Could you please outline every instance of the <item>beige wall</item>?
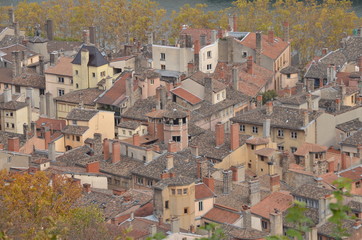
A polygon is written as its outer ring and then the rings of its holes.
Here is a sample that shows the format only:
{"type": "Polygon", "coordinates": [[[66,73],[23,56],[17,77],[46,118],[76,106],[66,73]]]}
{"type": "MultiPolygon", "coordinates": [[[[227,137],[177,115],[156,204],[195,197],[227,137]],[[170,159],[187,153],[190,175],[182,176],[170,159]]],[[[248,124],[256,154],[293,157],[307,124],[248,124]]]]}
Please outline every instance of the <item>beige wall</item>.
{"type": "Polygon", "coordinates": [[[9,132],[23,134],[23,124],[26,123],[29,127],[28,118],[28,107],[25,107],[15,111],[7,110],[0,110],[1,119],[1,130],[9,132]],[[9,127],[7,127],[7,122],[9,125],[9,127]],[[11,116],[11,112],[12,114],[14,116],[11,116]],[[14,124],[14,127],[11,126],[14,124]]]}
{"type": "Polygon", "coordinates": [[[290,74],[289,79],[287,75],[283,74],[280,75],[281,83],[281,88],[285,88],[287,87],[291,88],[296,86],[296,84],[298,81],[298,74],[290,74]]]}
{"type": "Polygon", "coordinates": [[[81,181],[81,185],[85,184],[86,183],[90,184],[92,188],[107,189],[108,189],[108,185],[107,178],[106,176],[95,175],[81,174],[64,174],[66,177],[79,179],[81,181]]]}
{"type": "Polygon", "coordinates": [[[113,68],[109,67],[109,65],[107,64],[98,67],[88,66],[86,64],[82,65],[72,64],[73,72],[73,81],[74,79],[73,89],[76,90],[97,87],[97,83],[104,78],[108,76],[113,76],[113,68]],[[101,73],[105,73],[105,76],[102,76],[101,73]],[[93,77],[93,72],[95,75],[95,77],[93,77]],[[76,87],[77,85],[78,83],[78,88],[76,87]],[[77,73],[78,70],[78,75],[77,73]]]}
{"type": "MultiPolygon", "coordinates": [[[[79,104],[75,104],[63,102],[60,102],[56,101],[56,114],[58,119],[66,119],[67,116],[70,111],[74,108],[75,108],[79,106],[79,104]]],[[[94,106],[84,105],[84,108],[87,109],[96,109],[96,106],[94,106]]]]}
{"type": "Polygon", "coordinates": [[[195,224],[197,225],[201,225],[201,222],[199,218],[200,218],[210,210],[213,208],[214,204],[214,198],[206,198],[208,199],[196,200],[195,203],[195,224]],[[203,208],[203,210],[201,211],[199,211],[199,202],[202,202],[203,208]]]}
{"type": "Polygon", "coordinates": [[[197,83],[191,79],[188,78],[183,81],[182,82],[182,86],[183,88],[191,93],[196,96],[202,99],[204,98],[204,88],[201,84],[197,83]]]}
{"type": "Polygon", "coordinates": [[[146,79],[142,81],[138,81],[138,85],[141,89],[142,96],[141,94],[142,99],[145,99],[151,96],[155,96],[156,94],[156,88],[162,85],[163,86],[165,86],[165,82],[162,81],[161,83],[160,78],[148,79],[146,77],[146,79]]]}
{"type": "Polygon", "coordinates": [[[213,73],[215,69],[218,62],[218,41],[215,42],[215,43],[205,46],[204,47],[200,49],[199,56],[199,70],[205,73],[213,73]],[[211,69],[208,70],[206,66],[210,64],[211,64],[211,69]],[[211,51],[211,57],[208,57],[207,52],[211,51]]]}
{"type": "Polygon", "coordinates": [[[0,151],[0,170],[6,169],[8,172],[10,168],[23,168],[24,170],[28,168],[29,166],[30,155],[18,154],[13,154],[2,151],[0,151]]]}
{"type": "Polygon", "coordinates": [[[126,70],[134,70],[135,68],[135,59],[136,59],[134,56],[133,58],[126,60],[119,61],[113,62],[110,63],[110,66],[118,69],[122,69],[122,72],[126,70]]]}
{"type": "Polygon", "coordinates": [[[188,63],[192,61],[194,58],[193,49],[191,48],[184,48],[168,46],[158,45],[152,45],[152,53],[153,57],[152,62],[152,68],[157,69],[161,69],[161,65],[165,65],[167,70],[183,72],[187,73],[187,67],[188,63]],[[165,61],[161,60],[161,53],[165,53],[165,61]]]}
{"type": "Polygon", "coordinates": [[[66,94],[72,91],[73,89],[72,77],[56,75],[49,74],[45,74],[46,84],[46,91],[52,93],[53,96],[55,97],[59,96],[58,90],[60,89],[64,90],[64,94],[66,94]],[[64,79],[64,83],[59,82],[58,78],[60,77],[63,77],[64,79]]]}
{"type": "Polygon", "coordinates": [[[125,128],[117,127],[118,135],[118,139],[122,140],[128,138],[132,137],[135,133],[137,133],[141,136],[149,134],[148,133],[147,128],[148,127],[144,125],[140,125],[139,127],[134,130],[125,128]]]}

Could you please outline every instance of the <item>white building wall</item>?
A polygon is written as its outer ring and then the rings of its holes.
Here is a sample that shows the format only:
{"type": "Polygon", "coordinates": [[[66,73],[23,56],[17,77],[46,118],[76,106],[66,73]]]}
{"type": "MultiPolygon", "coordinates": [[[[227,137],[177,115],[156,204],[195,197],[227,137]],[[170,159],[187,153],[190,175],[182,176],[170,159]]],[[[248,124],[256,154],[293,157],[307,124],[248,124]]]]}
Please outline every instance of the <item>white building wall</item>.
{"type": "Polygon", "coordinates": [[[204,72],[205,73],[212,73],[215,71],[216,65],[217,65],[219,56],[218,55],[218,41],[215,42],[215,43],[205,46],[204,47],[200,49],[200,54],[199,67],[200,71],[204,72]],[[211,65],[211,68],[209,69],[208,70],[208,65],[211,65]],[[208,53],[209,51],[209,55],[208,53]]]}

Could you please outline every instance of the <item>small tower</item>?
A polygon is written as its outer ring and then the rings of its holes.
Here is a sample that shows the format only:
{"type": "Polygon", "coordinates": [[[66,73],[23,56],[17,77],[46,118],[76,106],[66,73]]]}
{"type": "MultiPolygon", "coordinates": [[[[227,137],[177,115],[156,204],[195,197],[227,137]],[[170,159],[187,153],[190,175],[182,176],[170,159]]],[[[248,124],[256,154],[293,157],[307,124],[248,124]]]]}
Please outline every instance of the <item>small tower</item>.
{"type": "Polygon", "coordinates": [[[183,150],[184,148],[188,147],[188,113],[174,109],[173,110],[167,111],[163,114],[164,134],[164,142],[167,143],[171,141],[176,142],[176,149],[179,151],[183,150]]]}

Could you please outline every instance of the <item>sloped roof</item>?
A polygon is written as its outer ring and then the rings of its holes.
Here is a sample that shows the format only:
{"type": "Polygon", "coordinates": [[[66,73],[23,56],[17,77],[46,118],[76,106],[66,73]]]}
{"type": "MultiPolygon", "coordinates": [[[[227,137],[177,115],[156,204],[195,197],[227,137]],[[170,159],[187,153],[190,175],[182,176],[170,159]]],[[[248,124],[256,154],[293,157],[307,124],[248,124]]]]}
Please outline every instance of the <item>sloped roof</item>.
{"type": "Polygon", "coordinates": [[[54,98],[57,101],[66,102],[71,103],[78,104],[82,103],[86,105],[90,105],[94,106],[96,104],[95,101],[101,93],[105,92],[104,91],[97,88],[89,88],[87,89],[76,90],[58,97],[54,98]]]}
{"type": "Polygon", "coordinates": [[[313,153],[326,152],[328,148],[329,147],[319,145],[317,144],[309,143],[305,142],[299,147],[298,148],[296,152],[294,152],[295,155],[300,156],[304,156],[309,153],[313,153]]]}
{"type": "Polygon", "coordinates": [[[203,183],[200,183],[195,185],[195,200],[199,200],[209,198],[216,196],[215,195],[207,185],[203,183]]]}
{"type": "Polygon", "coordinates": [[[279,192],[274,192],[261,201],[255,205],[251,207],[251,211],[252,213],[260,216],[266,219],[269,219],[270,213],[273,213],[276,209],[282,212],[283,212],[289,208],[292,204],[293,200],[293,196],[288,192],[281,191],[279,192]]]}
{"type": "Polygon", "coordinates": [[[194,95],[188,91],[181,87],[174,88],[176,89],[171,90],[171,94],[172,93],[183,99],[193,105],[198,103],[202,101],[203,100],[194,95]]]}
{"type": "Polygon", "coordinates": [[[108,62],[101,53],[96,46],[91,46],[83,45],[72,62],[72,64],[82,65],[81,64],[81,52],[84,51],[88,51],[89,53],[89,59],[88,66],[98,67],[101,66],[108,64],[108,62]]]}
{"type": "Polygon", "coordinates": [[[74,108],[68,113],[67,118],[69,120],[74,120],[87,121],[94,117],[100,111],[91,109],[76,108],[74,108]]]}
{"type": "Polygon", "coordinates": [[[57,62],[56,65],[52,66],[45,70],[45,74],[51,74],[65,76],[72,77],[73,75],[72,71],[72,67],[71,63],[73,59],[74,58],[66,57],[60,57],[57,62]]]}
{"type": "Polygon", "coordinates": [[[226,208],[220,207],[216,205],[213,208],[205,214],[202,218],[218,223],[223,223],[232,224],[236,222],[240,217],[241,219],[241,214],[226,208]]]}

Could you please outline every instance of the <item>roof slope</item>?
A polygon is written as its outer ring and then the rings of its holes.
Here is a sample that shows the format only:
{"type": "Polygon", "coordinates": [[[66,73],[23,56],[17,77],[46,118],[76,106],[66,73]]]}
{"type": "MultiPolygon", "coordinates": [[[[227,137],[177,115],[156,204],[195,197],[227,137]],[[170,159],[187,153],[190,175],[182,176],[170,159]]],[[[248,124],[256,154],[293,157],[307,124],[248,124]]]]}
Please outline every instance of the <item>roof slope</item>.
{"type": "Polygon", "coordinates": [[[108,62],[103,56],[99,50],[95,46],[91,46],[83,45],[72,62],[72,64],[82,65],[81,64],[81,52],[87,50],[89,53],[89,59],[88,66],[98,67],[101,66],[108,64],[108,62]]]}

